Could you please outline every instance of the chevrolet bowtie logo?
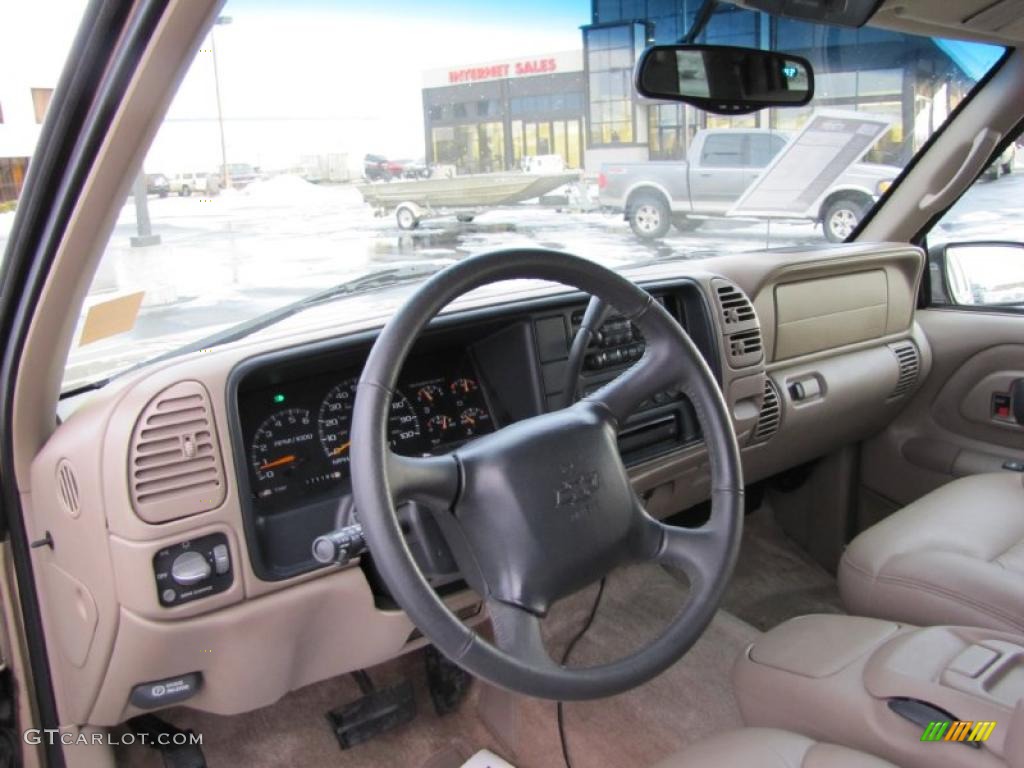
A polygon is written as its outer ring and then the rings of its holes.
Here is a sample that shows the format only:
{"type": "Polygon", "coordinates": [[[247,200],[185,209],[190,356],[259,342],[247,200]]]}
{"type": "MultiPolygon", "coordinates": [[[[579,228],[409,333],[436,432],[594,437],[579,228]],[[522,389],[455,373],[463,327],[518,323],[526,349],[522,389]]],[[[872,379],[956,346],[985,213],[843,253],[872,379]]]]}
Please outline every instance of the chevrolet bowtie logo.
{"type": "Polygon", "coordinates": [[[599,487],[599,474],[595,471],[572,475],[563,479],[555,494],[555,508],[573,507],[587,502],[593,494],[599,487]]]}

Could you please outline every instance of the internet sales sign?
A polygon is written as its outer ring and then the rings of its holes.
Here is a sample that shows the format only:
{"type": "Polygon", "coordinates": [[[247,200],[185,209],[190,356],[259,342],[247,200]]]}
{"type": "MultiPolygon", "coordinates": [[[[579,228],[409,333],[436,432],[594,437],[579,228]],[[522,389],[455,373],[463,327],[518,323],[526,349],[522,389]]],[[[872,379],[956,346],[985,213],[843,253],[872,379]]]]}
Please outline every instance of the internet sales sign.
{"type": "Polygon", "coordinates": [[[473,83],[505,79],[578,71],[582,70],[582,54],[578,50],[518,59],[434,70],[424,73],[424,87],[433,87],[473,83]]]}
{"type": "Polygon", "coordinates": [[[509,78],[513,74],[519,76],[552,73],[557,71],[557,61],[553,58],[537,59],[452,70],[448,71],[448,83],[453,84],[484,80],[509,78]]]}

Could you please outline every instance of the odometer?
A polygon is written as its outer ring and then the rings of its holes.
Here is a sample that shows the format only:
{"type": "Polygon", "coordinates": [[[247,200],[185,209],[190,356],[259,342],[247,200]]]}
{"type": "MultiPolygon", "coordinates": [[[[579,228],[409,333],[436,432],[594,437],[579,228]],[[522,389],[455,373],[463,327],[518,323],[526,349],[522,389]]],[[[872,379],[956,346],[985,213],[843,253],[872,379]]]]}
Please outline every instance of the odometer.
{"type": "MultiPolygon", "coordinates": [[[[328,460],[334,466],[347,467],[350,459],[352,414],[356,393],[357,379],[353,378],[340,383],[330,390],[321,405],[318,418],[318,425],[321,444],[328,460]]],[[[401,454],[416,455],[421,449],[421,433],[419,419],[410,402],[397,391],[392,401],[389,419],[389,433],[392,450],[401,454]]]]}

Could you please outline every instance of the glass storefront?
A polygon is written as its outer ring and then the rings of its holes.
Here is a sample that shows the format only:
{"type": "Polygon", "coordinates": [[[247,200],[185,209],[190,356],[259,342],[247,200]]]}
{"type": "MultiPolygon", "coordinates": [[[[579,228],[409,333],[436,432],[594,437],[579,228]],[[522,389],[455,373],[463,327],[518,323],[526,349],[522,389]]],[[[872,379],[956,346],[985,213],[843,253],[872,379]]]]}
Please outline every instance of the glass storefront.
{"type": "Polygon", "coordinates": [[[479,124],[436,127],[432,128],[433,163],[454,165],[461,173],[485,173],[506,170],[505,159],[505,139],[503,122],[488,122],[479,124]]]}
{"type": "Polygon", "coordinates": [[[586,101],[581,52],[577,50],[497,64],[454,72],[501,72],[499,76],[471,83],[448,84],[452,70],[428,73],[435,85],[427,84],[423,91],[425,128],[427,141],[427,163],[454,166],[459,174],[480,173],[522,169],[526,158],[551,155],[559,155],[567,169],[582,168],[584,114],[586,101]],[[532,68],[537,74],[515,74],[532,68]]]}
{"type": "Polygon", "coordinates": [[[588,79],[589,111],[589,147],[635,143],[637,139],[635,135],[633,69],[637,56],[645,44],[646,31],[643,24],[623,24],[615,26],[587,28],[584,33],[588,79]]]}
{"type": "Polygon", "coordinates": [[[581,120],[577,119],[568,120],[532,121],[513,120],[511,124],[512,156],[512,164],[515,169],[521,167],[523,158],[540,155],[561,155],[566,168],[577,169],[581,167],[582,157],[581,153],[582,133],[581,120]]]}

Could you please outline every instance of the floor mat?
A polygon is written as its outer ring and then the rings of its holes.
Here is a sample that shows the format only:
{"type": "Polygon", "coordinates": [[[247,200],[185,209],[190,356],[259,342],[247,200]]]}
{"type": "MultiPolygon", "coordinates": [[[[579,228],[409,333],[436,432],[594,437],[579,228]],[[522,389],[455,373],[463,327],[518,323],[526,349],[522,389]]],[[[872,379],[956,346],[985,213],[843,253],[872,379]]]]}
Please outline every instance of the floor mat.
{"type": "Polygon", "coordinates": [[[844,613],[835,578],[803,551],[801,547],[788,537],[775,520],[770,507],[764,506],[745,518],[742,545],[736,568],[721,608],[761,630],[767,630],[792,617],[813,613],[844,613]]]}
{"type": "MultiPolygon", "coordinates": [[[[231,766],[331,765],[352,767],[387,766],[445,768],[487,748],[521,768],[556,768],[563,765],[554,703],[517,696],[507,698],[515,726],[498,734],[518,733],[518,738],[498,739],[477,714],[484,685],[475,680],[470,694],[456,713],[441,718],[434,713],[425,685],[422,654],[417,652],[369,671],[377,685],[388,685],[407,677],[414,681],[419,715],[415,721],[373,741],[342,752],[327,725],[323,713],[360,696],[357,685],[348,675],[294,691],[273,705],[242,716],[222,717],[179,708],[162,714],[175,725],[204,734],[203,749],[210,767],[231,766]]],[[[741,723],[731,688],[730,670],[738,654],[760,633],[745,623],[721,611],[692,650],[679,662],[649,684],[611,699],[565,704],[566,731],[575,765],[595,768],[648,765],[695,740],[741,723]]],[[[687,588],[658,566],[646,565],[617,570],[610,579],[595,624],[574,651],[571,665],[591,665],[627,654],[655,635],[682,605],[687,588]]],[[[589,611],[595,593],[593,587],[558,605],[544,625],[546,640],[553,653],[558,653],[578,630],[589,611]]],[[[118,765],[160,767],[159,755],[138,746],[118,749],[118,765]]]]}

